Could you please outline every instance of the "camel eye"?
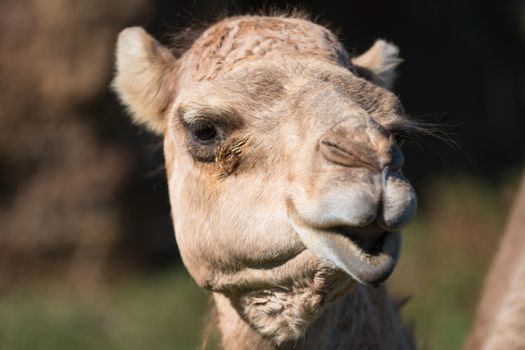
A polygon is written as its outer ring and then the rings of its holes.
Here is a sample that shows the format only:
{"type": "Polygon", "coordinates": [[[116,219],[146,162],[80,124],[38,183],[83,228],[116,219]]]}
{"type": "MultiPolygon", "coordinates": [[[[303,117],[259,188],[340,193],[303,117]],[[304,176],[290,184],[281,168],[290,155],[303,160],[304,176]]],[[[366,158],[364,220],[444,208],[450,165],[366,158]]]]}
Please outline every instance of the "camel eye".
{"type": "Polygon", "coordinates": [[[214,125],[209,122],[198,122],[190,126],[193,137],[198,141],[203,142],[209,142],[215,139],[218,135],[217,129],[214,125]]]}

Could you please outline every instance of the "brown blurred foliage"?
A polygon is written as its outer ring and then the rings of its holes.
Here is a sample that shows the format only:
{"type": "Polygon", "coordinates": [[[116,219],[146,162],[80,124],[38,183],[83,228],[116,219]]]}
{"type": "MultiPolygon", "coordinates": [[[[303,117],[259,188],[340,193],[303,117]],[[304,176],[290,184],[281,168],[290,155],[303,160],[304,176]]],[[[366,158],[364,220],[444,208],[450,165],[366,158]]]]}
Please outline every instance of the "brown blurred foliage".
{"type": "MultiPolygon", "coordinates": [[[[155,267],[178,260],[172,233],[160,149],[152,150],[148,145],[159,141],[132,126],[109,89],[112,71],[114,45],[118,32],[128,25],[142,25],[163,43],[170,42],[169,33],[201,20],[210,22],[230,6],[231,13],[246,13],[269,5],[286,6],[275,0],[0,0],[0,176],[0,288],[37,278],[56,277],[82,285],[97,285],[107,273],[125,266],[129,269],[155,267]]],[[[439,192],[446,192],[433,179],[452,174],[465,174],[493,182],[505,182],[505,173],[523,164],[524,150],[525,76],[523,61],[525,57],[525,7],[517,0],[503,0],[495,7],[490,0],[478,1],[473,5],[468,1],[403,0],[394,2],[386,0],[336,2],[296,0],[286,4],[302,7],[339,30],[341,39],[352,53],[364,51],[378,37],[397,43],[405,60],[396,89],[409,113],[430,116],[429,121],[442,124],[445,133],[450,133],[460,147],[454,148],[436,139],[420,138],[404,149],[407,160],[406,173],[418,190],[430,184],[439,192]]],[[[486,209],[474,207],[472,212],[461,210],[467,200],[476,202],[475,193],[463,192],[461,184],[456,194],[447,201],[455,205],[433,207],[433,195],[420,196],[423,211],[435,214],[429,218],[444,247],[472,240],[467,231],[489,236],[497,228],[477,223],[476,218],[486,209]]],[[[465,247],[484,260],[494,246],[479,239],[465,247]]]]}
{"type": "Polygon", "coordinates": [[[122,185],[128,166],[125,154],[115,145],[102,141],[95,130],[97,117],[85,112],[82,106],[106,89],[111,75],[114,40],[122,26],[145,11],[145,0],[106,1],[102,0],[78,1],[59,0],[45,1],[4,0],[0,4],[0,107],[0,286],[37,275],[41,277],[50,271],[72,277],[84,282],[99,278],[111,248],[123,233],[115,198],[122,185]]]}

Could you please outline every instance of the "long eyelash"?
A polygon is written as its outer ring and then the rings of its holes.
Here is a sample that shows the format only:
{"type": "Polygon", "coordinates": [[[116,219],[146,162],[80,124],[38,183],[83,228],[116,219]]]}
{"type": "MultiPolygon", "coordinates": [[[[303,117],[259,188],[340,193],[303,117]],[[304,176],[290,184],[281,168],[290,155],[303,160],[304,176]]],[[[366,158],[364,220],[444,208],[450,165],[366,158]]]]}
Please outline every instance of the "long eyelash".
{"type": "Polygon", "coordinates": [[[450,131],[444,129],[458,126],[459,125],[454,125],[439,123],[435,123],[418,120],[413,117],[408,117],[394,123],[388,127],[392,134],[397,138],[401,140],[406,140],[415,141],[420,148],[421,146],[418,140],[420,136],[431,137],[443,142],[452,149],[463,151],[458,143],[453,139],[450,131]]]}

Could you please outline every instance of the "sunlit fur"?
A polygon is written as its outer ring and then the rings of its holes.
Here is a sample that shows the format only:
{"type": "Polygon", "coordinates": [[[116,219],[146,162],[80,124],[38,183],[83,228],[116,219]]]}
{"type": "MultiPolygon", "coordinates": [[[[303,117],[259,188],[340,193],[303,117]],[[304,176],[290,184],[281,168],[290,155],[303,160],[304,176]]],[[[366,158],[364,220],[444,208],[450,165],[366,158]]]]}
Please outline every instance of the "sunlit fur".
{"type": "Polygon", "coordinates": [[[525,223],[525,177],[522,177],[521,186],[510,214],[505,231],[485,282],[473,327],[465,344],[464,350],[514,350],[525,349],[525,223]]]}
{"type": "MultiPolygon", "coordinates": [[[[400,61],[396,47],[384,41],[377,41],[369,51],[352,60],[337,38],[327,29],[301,18],[245,16],[225,19],[207,29],[182,56],[176,58],[140,28],[125,29],[120,35],[117,50],[117,70],[114,86],[136,122],[164,135],[164,146],[173,221],[177,241],[185,266],[199,285],[213,292],[224,349],[267,349],[292,346],[297,349],[407,349],[412,347],[408,332],[400,324],[395,304],[382,287],[374,288],[355,283],[379,283],[392,271],[372,273],[373,260],[358,251],[345,236],[329,233],[331,227],[344,226],[372,234],[379,230],[397,231],[413,217],[416,204],[414,192],[401,172],[402,158],[393,137],[394,133],[410,133],[414,124],[404,116],[400,102],[394,94],[386,90],[393,82],[394,68],[400,61]],[[220,142],[216,151],[195,141],[186,125],[205,120],[219,126],[220,142]],[[294,227],[307,229],[311,237],[323,237],[311,246],[294,227]]],[[[395,265],[398,256],[394,252],[389,263],[395,265]]]]}

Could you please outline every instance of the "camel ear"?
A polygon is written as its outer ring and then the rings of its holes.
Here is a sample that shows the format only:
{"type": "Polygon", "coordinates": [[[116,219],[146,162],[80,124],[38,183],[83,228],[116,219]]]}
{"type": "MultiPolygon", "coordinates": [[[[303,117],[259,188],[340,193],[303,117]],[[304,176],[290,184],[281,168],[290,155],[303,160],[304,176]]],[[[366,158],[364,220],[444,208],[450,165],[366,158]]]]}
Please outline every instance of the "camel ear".
{"type": "Polygon", "coordinates": [[[399,56],[399,49],[393,44],[380,39],[375,42],[373,46],[364,53],[352,59],[353,64],[357,66],[358,70],[364,70],[365,75],[368,75],[373,82],[388,89],[392,89],[396,74],[396,67],[403,61],[399,56]]]}
{"type": "Polygon", "coordinates": [[[121,101],[125,105],[137,124],[145,125],[150,130],[160,134],[165,130],[165,124],[164,115],[174,94],[174,85],[177,63],[170,51],[159,43],[140,27],[131,27],[123,30],[119,35],[116,50],[116,72],[112,86],[117,93],[121,101]]]}

